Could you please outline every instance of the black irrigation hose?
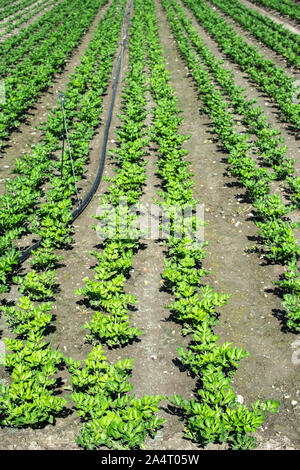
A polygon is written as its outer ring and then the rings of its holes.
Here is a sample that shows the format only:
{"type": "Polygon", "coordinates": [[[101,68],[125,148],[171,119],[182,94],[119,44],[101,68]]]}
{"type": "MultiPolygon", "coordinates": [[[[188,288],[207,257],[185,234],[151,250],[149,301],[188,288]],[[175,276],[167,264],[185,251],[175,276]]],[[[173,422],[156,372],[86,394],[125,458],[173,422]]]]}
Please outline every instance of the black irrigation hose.
{"type": "MultiPolygon", "coordinates": [[[[87,195],[81,204],[72,214],[72,218],[69,223],[72,224],[81,214],[85,209],[90,202],[92,198],[96,192],[101,182],[103,173],[106,155],[107,144],[108,138],[112,117],[116,94],[118,84],[125,50],[127,42],[130,20],[129,16],[131,12],[132,4],[132,0],[130,2],[129,10],[126,15],[127,22],[127,26],[125,34],[122,45],[122,51],[120,55],[118,67],[116,76],[114,80],[113,91],[110,107],[108,119],[106,123],[104,134],[104,139],[101,154],[99,168],[94,182],[92,187],[87,195]]],[[[25,250],[20,257],[18,261],[18,265],[22,264],[26,260],[27,260],[33,251],[40,247],[42,240],[40,240],[30,247],[25,250]]]]}
{"type": "Polygon", "coordinates": [[[81,206],[80,205],[80,200],[77,186],[73,160],[72,155],[67,125],[65,114],[65,109],[64,105],[67,100],[67,98],[64,94],[60,94],[59,99],[61,103],[63,116],[63,128],[62,132],[63,142],[62,148],[61,167],[61,178],[63,178],[63,169],[64,155],[64,151],[65,137],[67,140],[67,142],[72,171],[77,202],[76,203],[77,207],[81,206]]]}

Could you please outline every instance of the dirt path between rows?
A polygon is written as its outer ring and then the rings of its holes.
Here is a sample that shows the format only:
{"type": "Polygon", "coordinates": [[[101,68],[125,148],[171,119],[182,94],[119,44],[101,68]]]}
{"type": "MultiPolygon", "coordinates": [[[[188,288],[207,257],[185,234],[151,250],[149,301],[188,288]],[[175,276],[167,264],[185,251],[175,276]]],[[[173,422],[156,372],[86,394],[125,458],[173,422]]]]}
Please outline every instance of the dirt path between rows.
{"type": "Polygon", "coordinates": [[[1,158],[0,161],[0,194],[5,193],[5,178],[9,178],[14,167],[14,163],[15,159],[20,157],[24,154],[30,152],[30,148],[41,140],[43,135],[42,131],[36,128],[47,121],[48,112],[52,109],[58,106],[58,95],[66,90],[66,86],[77,65],[79,65],[81,56],[83,55],[89,44],[101,19],[102,19],[111,4],[110,0],[106,5],[101,8],[95,17],[90,27],[84,35],[78,45],[73,51],[71,56],[66,59],[66,64],[62,71],[54,76],[52,80],[52,84],[36,101],[35,106],[28,110],[29,117],[19,127],[18,129],[12,132],[2,153],[0,153],[1,158]]]}
{"type": "Polygon", "coordinates": [[[191,161],[195,184],[195,197],[205,204],[205,221],[209,224],[205,229],[205,239],[210,243],[207,249],[208,254],[205,267],[212,270],[209,281],[218,291],[232,294],[231,301],[221,310],[220,323],[216,330],[221,342],[232,341],[235,346],[242,347],[251,353],[251,357],[243,360],[234,380],[234,390],[241,395],[247,404],[259,397],[263,399],[273,398],[282,402],[278,415],[269,415],[264,425],[258,433],[260,444],[259,448],[299,448],[300,442],[297,432],[299,425],[299,366],[292,363],[293,345],[297,337],[290,333],[284,333],[276,316],[281,308],[280,300],[269,291],[282,268],[275,266],[267,266],[255,255],[244,254],[245,247],[251,245],[248,237],[255,236],[256,230],[251,221],[251,206],[242,203],[238,200],[243,193],[243,189],[235,185],[234,179],[223,175],[226,171],[226,158],[211,133],[211,124],[207,116],[199,113],[199,102],[193,80],[187,77],[187,70],[184,63],[179,56],[162,8],[157,0],[157,9],[160,20],[160,37],[164,48],[172,83],[179,100],[179,106],[183,111],[182,132],[192,136],[186,144],[189,154],[187,158],[191,161]]]}

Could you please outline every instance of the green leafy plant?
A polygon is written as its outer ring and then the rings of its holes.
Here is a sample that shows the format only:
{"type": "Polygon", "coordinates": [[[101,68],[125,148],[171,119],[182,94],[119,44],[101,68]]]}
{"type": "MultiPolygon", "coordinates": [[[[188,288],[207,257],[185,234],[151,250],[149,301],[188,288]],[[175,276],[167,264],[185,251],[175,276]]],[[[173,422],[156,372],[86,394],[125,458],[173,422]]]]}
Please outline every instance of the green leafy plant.
{"type": "Polygon", "coordinates": [[[4,306],[0,308],[7,320],[8,325],[11,327],[14,333],[22,338],[27,338],[30,332],[42,334],[51,322],[52,318],[51,309],[52,311],[52,305],[50,302],[41,304],[35,307],[32,301],[27,297],[21,297],[16,307],[10,307],[4,306]]]}
{"type": "Polygon", "coordinates": [[[134,395],[125,395],[133,389],[128,380],[132,369],[132,360],[126,359],[110,365],[107,360],[100,345],[92,350],[85,362],[85,366],[81,367],[80,362],[72,359],[65,359],[71,376],[71,382],[73,390],[71,398],[75,405],[77,412],[84,422],[77,441],[80,446],[90,450],[104,446],[116,449],[134,449],[142,447],[145,439],[149,433],[153,437],[166,420],[158,418],[155,414],[159,410],[158,405],[163,398],[162,396],[145,396],[139,399],[135,398],[134,395]]]}
{"type": "Polygon", "coordinates": [[[27,426],[38,427],[45,423],[53,423],[55,417],[61,414],[65,407],[66,403],[65,399],[54,395],[56,383],[56,379],[52,378],[58,370],[58,366],[62,363],[62,354],[56,351],[52,350],[42,341],[42,337],[38,334],[31,332],[25,344],[19,340],[6,339],[6,347],[11,353],[5,356],[5,366],[11,375],[11,381],[10,385],[0,385],[0,419],[1,425],[13,427],[25,427],[27,426]]]}
{"type": "Polygon", "coordinates": [[[56,271],[45,271],[41,273],[37,273],[36,271],[32,270],[24,278],[18,277],[14,278],[15,282],[20,284],[19,291],[23,294],[28,295],[31,300],[37,300],[41,301],[51,299],[54,295],[56,288],[56,271]]]}

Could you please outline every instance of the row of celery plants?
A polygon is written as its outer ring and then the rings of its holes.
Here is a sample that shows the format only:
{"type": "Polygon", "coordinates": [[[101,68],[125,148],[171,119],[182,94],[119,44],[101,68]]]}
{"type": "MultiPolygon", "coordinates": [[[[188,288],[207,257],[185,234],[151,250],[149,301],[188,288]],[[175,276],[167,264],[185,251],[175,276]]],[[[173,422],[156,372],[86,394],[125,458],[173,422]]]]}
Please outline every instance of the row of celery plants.
{"type": "Polygon", "coordinates": [[[295,3],[294,1],[290,0],[251,0],[255,3],[259,5],[265,6],[269,8],[273,9],[283,14],[288,16],[293,19],[300,21],[300,6],[295,3]]]}
{"type": "Polygon", "coordinates": [[[245,90],[235,84],[234,75],[231,70],[227,70],[222,64],[213,54],[203,41],[187,16],[183,7],[174,0],[171,0],[164,5],[167,10],[168,17],[172,22],[174,29],[180,32],[183,26],[189,40],[195,49],[205,65],[216,81],[221,87],[229,98],[232,105],[237,114],[241,115],[241,121],[247,128],[248,132],[256,136],[255,145],[255,152],[260,158],[260,163],[273,168],[276,179],[283,179],[288,175],[292,175],[295,171],[293,167],[294,161],[286,156],[287,150],[287,146],[281,146],[284,142],[283,136],[277,137],[281,132],[273,128],[267,121],[266,117],[261,108],[254,106],[255,101],[247,98],[244,94],[245,90]],[[177,17],[181,23],[175,21],[177,17]]]}
{"type": "MultiPolygon", "coordinates": [[[[12,352],[6,355],[4,365],[11,376],[10,384],[1,386],[0,391],[0,419],[2,425],[17,427],[31,426],[36,427],[54,420],[55,416],[60,415],[65,411],[66,402],[65,398],[59,397],[58,380],[52,376],[66,363],[61,352],[53,350],[44,340],[44,334],[48,334],[52,322],[51,304],[57,289],[55,268],[61,259],[54,251],[58,248],[68,248],[72,242],[72,228],[68,224],[71,218],[71,204],[68,183],[71,177],[71,165],[65,164],[65,181],[55,185],[54,179],[48,194],[48,202],[44,203],[48,210],[47,216],[42,212],[44,222],[39,233],[42,237],[42,246],[35,252],[31,263],[34,268],[25,275],[13,279],[19,286],[19,292],[22,296],[16,306],[4,305],[1,308],[17,339],[6,338],[7,349],[12,352]]],[[[96,95],[97,104],[93,108],[90,95],[87,99],[92,114],[88,120],[88,109],[82,106],[86,122],[82,118],[77,123],[80,128],[81,142],[80,146],[84,156],[87,152],[86,135],[91,135],[91,130],[95,125],[96,116],[95,112],[101,110],[101,94],[105,92],[108,70],[108,62],[112,68],[112,49],[115,53],[121,28],[126,0],[114,0],[109,10],[99,26],[91,45],[90,55],[94,49],[99,62],[92,62],[91,69],[95,79],[94,92],[97,86],[100,95],[96,95]]],[[[81,65],[82,71],[89,67],[89,55],[81,65]]],[[[76,162],[81,159],[77,155],[76,162]]],[[[75,74],[78,81],[79,76],[75,74]]]]}
{"type": "MultiPolygon", "coordinates": [[[[133,389],[128,380],[132,366],[132,360],[120,361],[112,366],[108,363],[100,345],[91,352],[83,367],[71,358],[65,358],[59,353],[50,349],[42,340],[42,335],[51,320],[51,306],[49,302],[34,307],[32,300],[44,301],[54,295],[53,277],[45,283],[48,271],[43,271],[36,283],[30,286],[23,281],[20,290],[22,294],[26,290],[27,297],[21,298],[17,307],[6,307],[4,311],[14,332],[27,341],[22,349],[21,340],[7,340],[7,347],[13,352],[6,358],[6,367],[12,371],[12,383],[10,387],[2,387],[2,396],[0,400],[1,420],[2,424],[13,426],[39,425],[47,421],[52,423],[55,416],[62,413],[66,404],[65,399],[53,395],[57,382],[50,378],[59,368],[66,364],[72,376],[73,394],[70,398],[75,402],[78,413],[87,422],[82,429],[77,442],[84,447],[90,449],[103,445],[116,448],[133,448],[141,446],[147,434],[153,435],[163,422],[155,416],[161,396],[145,396],[140,399],[125,394],[133,389]],[[31,389],[28,391],[29,381],[31,389]],[[20,367],[21,362],[25,367],[20,367]]],[[[52,248],[57,248],[51,236],[44,241],[52,248]]],[[[142,46],[137,37],[132,49],[136,52],[138,44],[142,51],[142,46]]],[[[133,72],[137,73],[138,65],[133,72]]],[[[65,244],[70,243],[67,237],[65,244]]],[[[34,264],[38,261],[35,255],[34,264]]],[[[107,34],[102,37],[107,39],[107,34]]]]}
{"type": "MultiPolygon", "coordinates": [[[[257,168],[254,159],[249,156],[252,147],[247,141],[247,137],[237,132],[234,128],[234,115],[228,111],[228,106],[224,101],[222,94],[216,89],[202,65],[190,42],[178,25],[177,19],[169,15],[169,21],[180,53],[186,62],[194,79],[197,83],[201,99],[205,105],[204,110],[211,118],[215,131],[219,136],[229,154],[230,171],[243,185],[247,191],[247,195],[255,207],[259,221],[255,222],[259,229],[258,234],[265,251],[264,255],[269,261],[284,264],[296,262],[300,256],[300,248],[295,237],[292,223],[287,219],[288,209],[283,203],[280,196],[276,193],[270,194],[270,184],[275,176],[263,168],[257,168]]],[[[300,328],[300,298],[295,296],[291,305],[284,298],[287,314],[287,325],[292,331],[299,332],[300,328]]],[[[161,0],[164,7],[168,10],[169,0],[161,0]]]]}
{"type": "Polygon", "coordinates": [[[231,0],[230,4],[222,0],[210,0],[212,4],[217,6],[222,11],[231,18],[253,34],[256,38],[276,52],[280,54],[292,64],[298,67],[300,66],[300,36],[285,29],[282,25],[278,25],[268,17],[262,15],[257,11],[247,7],[237,0],[231,0]]]}
{"type": "Polygon", "coordinates": [[[0,0],[0,7],[1,9],[6,7],[10,2],[7,0],[0,0]]]}
{"type": "MultiPolygon", "coordinates": [[[[183,324],[183,333],[193,335],[186,353],[182,347],[179,351],[182,362],[197,378],[197,390],[192,400],[186,400],[176,394],[169,399],[179,409],[186,422],[186,436],[203,446],[211,442],[217,443],[226,442],[233,448],[246,449],[255,445],[255,439],[248,434],[254,431],[265,421],[265,411],[276,412],[279,403],[269,399],[264,404],[258,399],[250,408],[239,403],[230,383],[241,359],[249,355],[246,351],[233,347],[230,342],[217,346],[218,337],[213,333],[213,327],[217,322],[218,315],[216,309],[226,303],[230,296],[214,292],[208,284],[203,284],[203,278],[207,273],[202,266],[202,261],[205,256],[204,246],[193,245],[193,241],[189,235],[175,236],[176,217],[171,218],[171,236],[167,239],[168,252],[165,262],[165,270],[163,274],[165,286],[175,299],[169,306],[174,319],[183,324]]],[[[182,119],[177,108],[177,99],[170,84],[160,43],[153,1],[142,2],[146,18],[146,33],[150,59],[151,79],[151,89],[156,105],[154,110],[153,137],[159,148],[158,173],[162,180],[162,190],[158,194],[160,198],[157,202],[164,208],[180,205],[183,210],[186,205],[195,207],[197,202],[193,197],[191,175],[188,162],[184,158],[187,152],[181,148],[186,136],[179,134],[179,127],[182,119]]],[[[195,224],[194,216],[191,214],[191,225],[195,224]]],[[[135,0],[142,5],[141,0],[135,0]]]]}
{"type": "Polygon", "coordinates": [[[41,3],[46,3],[44,2],[49,0],[40,0],[37,2],[35,2],[31,5],[25,8],[20,11],[18,11],[11,15],[7,15],[5,19],[0,20],[0,30],[8,24],[11,24],[16,21],[23,17],[26,13],[31,12],[35,10],[39,7],[41,3]]]}
{"type": "Polygon", "coordinates": [[[37,15],[46,8],[47,8],[57,3],[58,0],[41,0],[41,1],[28,10],[23,11],[15,15],[5,22],[0,24],[0,28],[5,30],[0,34],[0,38],[10,33],[18,28],[30,20],[33,16],[37,15]]]}
{"type": "MultiPolygon", "coordinates": [[[[140,151],[135,140],[134,144],[137,153],[132,157],[136,159],[134,164],[130,161],[130,157],[119,166],[117,176],[112,179],[112,184],[109,188],[107,196],[102,198],[102,204],[106,205],[106,201],[110,200],[109,206],[113,212],[105,211],[104,215],[96,217],[108,224],[104,231],[114,230],[113,223],[117,223],[115,239],[108,239],[103,242],[103,251],[91,253],[97,260],[94,279],[85,278],[85,287],[76,290],[76,295],[84,295],[91,307],[99,309],[94,315],[91,321],[86,323],[84,328],[89,329],[91,333],[85,338],[94,345],[104,341],[110,347],[118,347],[136,339],[141,332],[136,328],[130,327],[128,312],[136,302],[135,296],[128,294],[124,291],[126,280],[132,267],[132,261],[139,247],[139,241],[134,239],[127,239],[122,224],[122,218],[132,225],[137,218],[128,213],[134,199],[138,199],[141,193],[141,187],[145,179],[144,163],[137,160],[140,151]],[[122,197],[123,187],[127,188],[130,193],[122,197]]],[[[126,142],[127,145],[133,142],[126,142]]],[[[99,230],[99,226],[94,227],[99,230]]]]}
{"type": "Polygon", "coordinates": [[[1,62],[0,67],[1,76],[5,75],[9,69],[9,65],[19,61],[27,52],[32,50],[35,46],[35,44],[43,40],[50,32],[54,25],[58,25],[63,17],[64,17],[66,8],[69,8],[73,5],[65,0],[61,0],[59,4],[55,6],[32,24],[23,29],[17,34],[10,37],[0,42],[0,52],[1,62]]]}
{"type": "Polygon", "coordinates": [[[75,291],[79,295],[84,295],[90,306],[99,309],[93,317],[92,321],[84,326],[91,331],[87,338],[94,345],[104,341],[109,347],[117,347],[126,344],[136,338],[141,332],[136,328],[129,327],[128,316],[128,311],[136,302],[136,298],[124,292],[126,280],[132,267],[133,259],[139,247],[139,234],[136,230],[136,239],[130,237],[129,233],[137,219],[137,214],[131,214],[131,209],[136,206],[141,195],[146,178],[144,154],[144,147],[147,142],[145,137],[144,122],[147,115],[145,108],[146,79],[144,73],[144,50],[139,41],[140,36],[134,20],[131,30],[130,47],[130,71],[126,79],[126,88],[122,91],[123,109],[119,117],[122,123],[116,133],[119,146],[112,152],[112,156],[116,161],[115,171],[117,175],[112,178],[105,178],[110,184],[106,193],[101,197],[100,204],[103,214],[95,217],[100,221],[99,225],[94,227],[103,239],[102,250],[90,253],[97,259],[94,280],[85,279],[85,287],[75,291]],[[122,225],[126,220],[128,227],[122,225]]]}
{"type": "Polygon", "coordinates": [[[6,98],[4,103],[0,105],[0,149],[3,144],[3,138],[7,137],[10,131],[20,125],[20,121],[24,118],[27,109],[34,104],[35,101],[42,91],[50,85],[54,74],[61,70],[65,63],[67,57],[78,43],[96,15],[99,9],[103,4],[105,0],[86,0],[82,1],[74,0],[71,9],[64,19],[63,23],[51,31],[51,33],[45,41],[38,45],[18,64],[14,68],[5,79],[5,84],[6,98]],[[66,30],[71,32],[66,36],[66,30]]]}
{"type": "Polygon", "coordinates": [[[32,269],[25,275],[20,275],[13,278],[13,282],[19,285],[19,301],[13,305],[2,302],[1,311],[16,338],[5,338],[6,349],[11,353],[6,354],[3,365],[10,376],[9,385],[0,385],[0,425],[19,428],[30,426],[35,428],[54,421],[55,417],[63,414],[67,403],[66,399],[60,396],[59,378],[55,377],[64,364],[63,353],[53,349],[45,340],[45,336],[53,329],[52,301],[58,288],[55,269],[62,258],[55,253],[55,248],[70,248],[72,228],[67,225],[70,220],[70,201],[64,201],[56,204],[53,212],[48,215],[49,225],[49,233],[44,233],[42,246],[34,255],[31,261],[32,269]],[[55,228],[59,234],[54,240],[51,227],[55,228]]]}
{"type": "MultiPolygon", "coordinates": [[[[235,85],[233,73],[222,66],[222,62],[218,60],[206,45],[199,35],[197,31],[192,25],[183,8],[179,3],[172,1],[171,3],[190,40],[208,69],[213,75],[217,82],[227,94],[234,108],[238,114],[242,116],[241,120],[248,128],[249,134],[254,134],[257,138],[255,145],[256,152],[260,157],[263,163],[273,168],[276,175],[276,179],[282,179],[286,177],[286,183],[288,183],[288,197],[299,209],[300,205],[300,177],[296,177],[293,166],[294,160],[286,157],[287,148],[284,144],[284,140],[282,136],[277,137],[281,133],[276,129],[271,127],[260,107],[254,107],[255,101],[247,99],[244,94],[244,90],[235,85]]],[[[166,5],[169,17],[174,17],[172,10],[166,5]]],[[[174,27],[179,31],[180,25],[173,21],[174,27]]]]}
{"type": "Polygon", "coordinates": [[[135,9],[130,29],[129,48],[129,69],[122,92],[123,104],[122,112],[119,116],[122,124],[116,132],[118,147],[112,151],[112,157],[116,162],[116,176],[108,180],[110,184],[106,193],[101,199],[101,207],[109,207],[108,212],[95,217],[105,224],[100,231],[103,242],[101,251],[91,253],[97,260],[94,280],[86,280],[85,288],[77,290],[77,294],[86,296],[91,307],[97,309],[90,322],[83,326],[91,331],[85,339],[95,346],[84,363],[70,359],[66,361],[70,373],[73,392],[71,398],[79,415],[84,420],[77,442],[80,446],[89,450],[105,446],[116,449],[134,449],[142,447],[148,434],[154,436],[157,430],[163,425],[164,421],[156,416],[161,396],[144,396],[138,399],[133,394],[127,395],[133,388],[129,381],[132,368],[132,359],[125,359],[111,365],[104,354],[101,343],[111,348],[125,346],[141,333],[137,328],[130,328],[128,320],[128,307],[137,302],[134,296],[125,294],[124,287],[131,268],[133,259],[139,247],[139,232],[132,227],[139,216],[131,214],[131,208],[138,203],[146,177],[145,168],[146,163],[144,158],[147,141],[145,137],[146,101],[145,50],[143,30],[144,12],[140,9],[135,9]],[[123,219],[127,219],[128,229],[122,226],[123,219]],[[114,221],[118,224],[114,234],[114,221]],[[115,214],[110,220],[111,210],[115,214]]]}
{"type": "Polygon", "coordinates": [[[0,11],[0,21],[4,19],[9,16],[10,16],[19,11],[33,4],[34,3],[36,3],[36,0],[22,0],[21,2],[15,3],[10,4],[5,7],[1,10],[0,11]]]}
{"type": "MultiPolygon", "coordinates": [[[[6,182],[6,192],[0,199],[0,222],[1,232],[0,243],[1,289],[4,293],[7,289],[7,277],[11,276],[20,254],[13,246],[13,241],[26,233],[36,233],[41,236],[50,224],[47,217],[58,201],[74,194],[74,185],[69,160],[64,161],[64,168],[70,171],[64,171],[63,179],[58,173],[61,165],[60,161],[54,162],[55,152],[61,148],[62,113],[60,108],[48,115],[47,123],[43,126],[44,132],[43,141],[33,147],[32,152],[15,161],[15,172],[19,176],[6,182]],[[48,181],[47,201],[38,209],[39,200],[44,196],[43,184],[48,181]]],[[[99,116],[102,110],[102,97],[108,83],[118,41],[119,30],[121,22],[120,14],[113,23],[111,17],[115,14],[117,2],[113,2],[104,20],[100,22],[93,39],[90,44],[66,87],[68,100],[65,106],[67,123],[70,135],[70,141],[73,148],[74,168],[77,180],[82,177],[88,152],[88,143],[99,121],[99,116]],[[103,38],[105,32],[110,39],[110,43],[106,45],[103,38]]],[[[53,237],[59,237],[59,233],[53,225],[53,237]]]]}
{"type": "Polygon", "coordinates": [[[256,47],[245,42],[233,29],[229,24],[214,11],[202,0],[197,1],[193,0],[183,0],[183,3],[190,8],[199,23],[214,39],[218,44],[221,50],[244,71],[268,95],[273,98],[278,105],[282,113],[282,117],[293,125],[298,131],[300,128],[300,105],[294,101],[296,89],[295,86],[295,80],[286,73],[283,68],[276,67],[273,61],[269,59],[265,59],[258,51],[256,47]]]}

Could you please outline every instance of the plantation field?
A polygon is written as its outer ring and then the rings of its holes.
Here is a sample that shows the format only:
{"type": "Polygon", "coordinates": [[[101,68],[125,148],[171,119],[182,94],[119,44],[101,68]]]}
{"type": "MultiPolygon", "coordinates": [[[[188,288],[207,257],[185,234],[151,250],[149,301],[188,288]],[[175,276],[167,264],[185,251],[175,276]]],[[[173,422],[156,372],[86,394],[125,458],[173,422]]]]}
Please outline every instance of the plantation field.
{"type": "Polygon", "coordinates": [[[0,450],[184,450],[197,453],[203,450],[300,450],[300,279],[299,268],[300,146],[300,4],[291,0],[133,0],[0,0],[0,450]]]}

